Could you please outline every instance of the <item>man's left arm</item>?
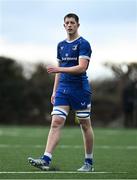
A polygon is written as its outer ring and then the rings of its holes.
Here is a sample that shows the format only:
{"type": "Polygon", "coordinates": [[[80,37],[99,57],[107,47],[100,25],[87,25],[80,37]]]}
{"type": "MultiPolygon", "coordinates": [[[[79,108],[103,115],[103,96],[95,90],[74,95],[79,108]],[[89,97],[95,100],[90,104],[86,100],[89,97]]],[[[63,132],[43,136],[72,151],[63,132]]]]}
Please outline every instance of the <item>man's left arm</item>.
{"type": "Polygon", "coordinates": [[[83,73],[87,70],[89,62],[89,60],[84,58],[79,58],[79,64],[75,66],[69,67],[63,67],[49,66],[47,68],[47,72],[50,73],[66,73],[75,74],[79,74],[83,73]]]}

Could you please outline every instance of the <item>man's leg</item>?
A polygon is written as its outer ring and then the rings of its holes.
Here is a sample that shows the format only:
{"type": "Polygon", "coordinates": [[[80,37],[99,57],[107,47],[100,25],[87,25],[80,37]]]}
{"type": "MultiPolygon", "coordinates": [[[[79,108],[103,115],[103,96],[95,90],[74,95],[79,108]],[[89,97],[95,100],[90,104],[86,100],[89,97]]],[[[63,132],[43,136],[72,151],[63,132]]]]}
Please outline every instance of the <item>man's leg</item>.
{"type": "Polygon", "coordinates": [[[49,165],[51,161],[52,157],[52,154],[55,148],[59,141],[60,137],[61,129],[63,126],[67,115],[69,110],[69,107],[67,106],[62,106],[58,107],[54,107],[52,113],[52,121],[50,129],[48,136],[47,142],[44,154],[42,157],[43,158],[38,159],[28,158],[28,160],[30,164],[43,170],[47,170],[49,169],[49,165]]]}
{"type": "Polygon", "coordinates": [[[87,154],[91,154],[91,158],[93,158],[93,150],[94,136],[93,130],[92,128],[90,119],[86,119],[88,120],[80,120],[80,124],[83,136],[84,145],[85,151],[85,155],[87,154]]]}
{"type": "Polygon", "coordinates": [[[51,112],[52,116],[52,121],[50,129],[48,136],[47,142],[45,150],[45,152],[52,154],[53,152],[53,151],[58,143],[60,138],[61,128],[62,128],[64,124],[69,111],[69,107],[67,106],[61,106],[57,107],[54,107],[52,113],[51,112]]]}
{"type": "Polygon", "coordinates": [[[94,171],[93,164],[93,151],[94,135],[93,130],[91,124],[90,119],[84,119],[82,120],[81,118],[80,122],[81,130],[83,135],[83,139],[85,152],[85,161],[83,166],[79,169],[78,170],[78,171],[82,171],[86,172],[90,171],[94,171]]]}
{"type": "Polygon", "coordinates": [[[76,115],[79,121],[81,129],[83,135],[83,139],[85,152],[85,161],[83,166],[79,169],[77,170],[80,171],[91,171],[95,170],[93,168],[93,151],[94,135],[93,130],[91,125],[90,114],[90,107],[86,108],[88,109],[81,110],[77,110],[76,113],[76,115]]]}
{"type": "Polygon", "coordinates": [[[59,115],[53,115],[52,120],[51,126],[50,129],[47,140],[46,149],[45,147],[45,152],[47,152],[51,154],[53,153],[53,151],[58,143],[60,138],[61,130],[62,126],[63,128],[64,122],[65,122],[63,118],[58,116],[59,115]]]}

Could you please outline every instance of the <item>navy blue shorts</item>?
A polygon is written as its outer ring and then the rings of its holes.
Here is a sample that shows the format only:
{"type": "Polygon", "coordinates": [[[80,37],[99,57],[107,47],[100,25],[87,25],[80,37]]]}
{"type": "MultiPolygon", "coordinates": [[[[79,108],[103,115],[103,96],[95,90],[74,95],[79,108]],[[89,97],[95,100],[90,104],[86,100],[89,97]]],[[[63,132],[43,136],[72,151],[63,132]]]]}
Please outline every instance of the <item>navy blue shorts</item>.
{"type": "Polygon", "coordinates": [[[58,91],[56,92],[54,106],[68,106],[72,109],[74,110],[78,110],[87,109],[89,106],[90,108],[91,100],[91,93],[85,90],[77,90],[76,88],[74,92],[74,90],[72,91],[58,91]]]}

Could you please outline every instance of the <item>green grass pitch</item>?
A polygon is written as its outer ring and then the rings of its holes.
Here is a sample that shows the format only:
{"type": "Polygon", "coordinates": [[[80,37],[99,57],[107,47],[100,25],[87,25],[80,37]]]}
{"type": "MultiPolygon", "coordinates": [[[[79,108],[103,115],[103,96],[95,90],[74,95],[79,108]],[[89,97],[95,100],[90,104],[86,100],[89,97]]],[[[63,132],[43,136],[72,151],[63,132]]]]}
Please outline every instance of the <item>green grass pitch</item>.
{"type": "Polygon", "coordinates": [[[137,179],[137,130],[125,129],[94,128],[95,137],[94,154],[95,168],[95,172],[91,173],[80,173],[76,171],[82,164],[84,155],[83,145],[81,132],[79,127],[71,128],[73,127],[66,127],[62,130],[62,134],[60,142],[54,152],[53,157],[52,165],[53,171],[44,172],[32,167],[28,164],[27,159],[30,156],[35,157],[39,157],[43,154],[44,150],[49,127],[15,127],[11,126],[5,127],[1,126],[0,129],[0,179],[137,179]]]}

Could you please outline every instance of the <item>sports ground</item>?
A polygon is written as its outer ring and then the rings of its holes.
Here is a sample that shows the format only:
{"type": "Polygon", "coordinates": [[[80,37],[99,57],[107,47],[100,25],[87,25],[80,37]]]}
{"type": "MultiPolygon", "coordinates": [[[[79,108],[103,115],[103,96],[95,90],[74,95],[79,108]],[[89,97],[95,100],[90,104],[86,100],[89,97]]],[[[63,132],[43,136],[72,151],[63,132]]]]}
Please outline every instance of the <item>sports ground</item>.
{"type": "Polygon", "coordinates": [[[79,127],[71,128],[65,127],[62,131],[62,137],[60,142],[54,153],[51,167],[51,171],[44,172],[32,167],[28,164],[27,159],[30,156],[35,157],[39,157],[43,154],[49,127],[15,127],[11,126],[5,127],[1,126],[0,129],[0,179],[137,179],[137,130],[125,129],[112,129],[106,128],[102,129],[96,128],[94,129],[95,135],[94,157],[95,161],[95,172],[82,173],[75,171],[82,165],[83,159],[83,154],[84,154],[82,142],[82,136],[79,127]]]}

